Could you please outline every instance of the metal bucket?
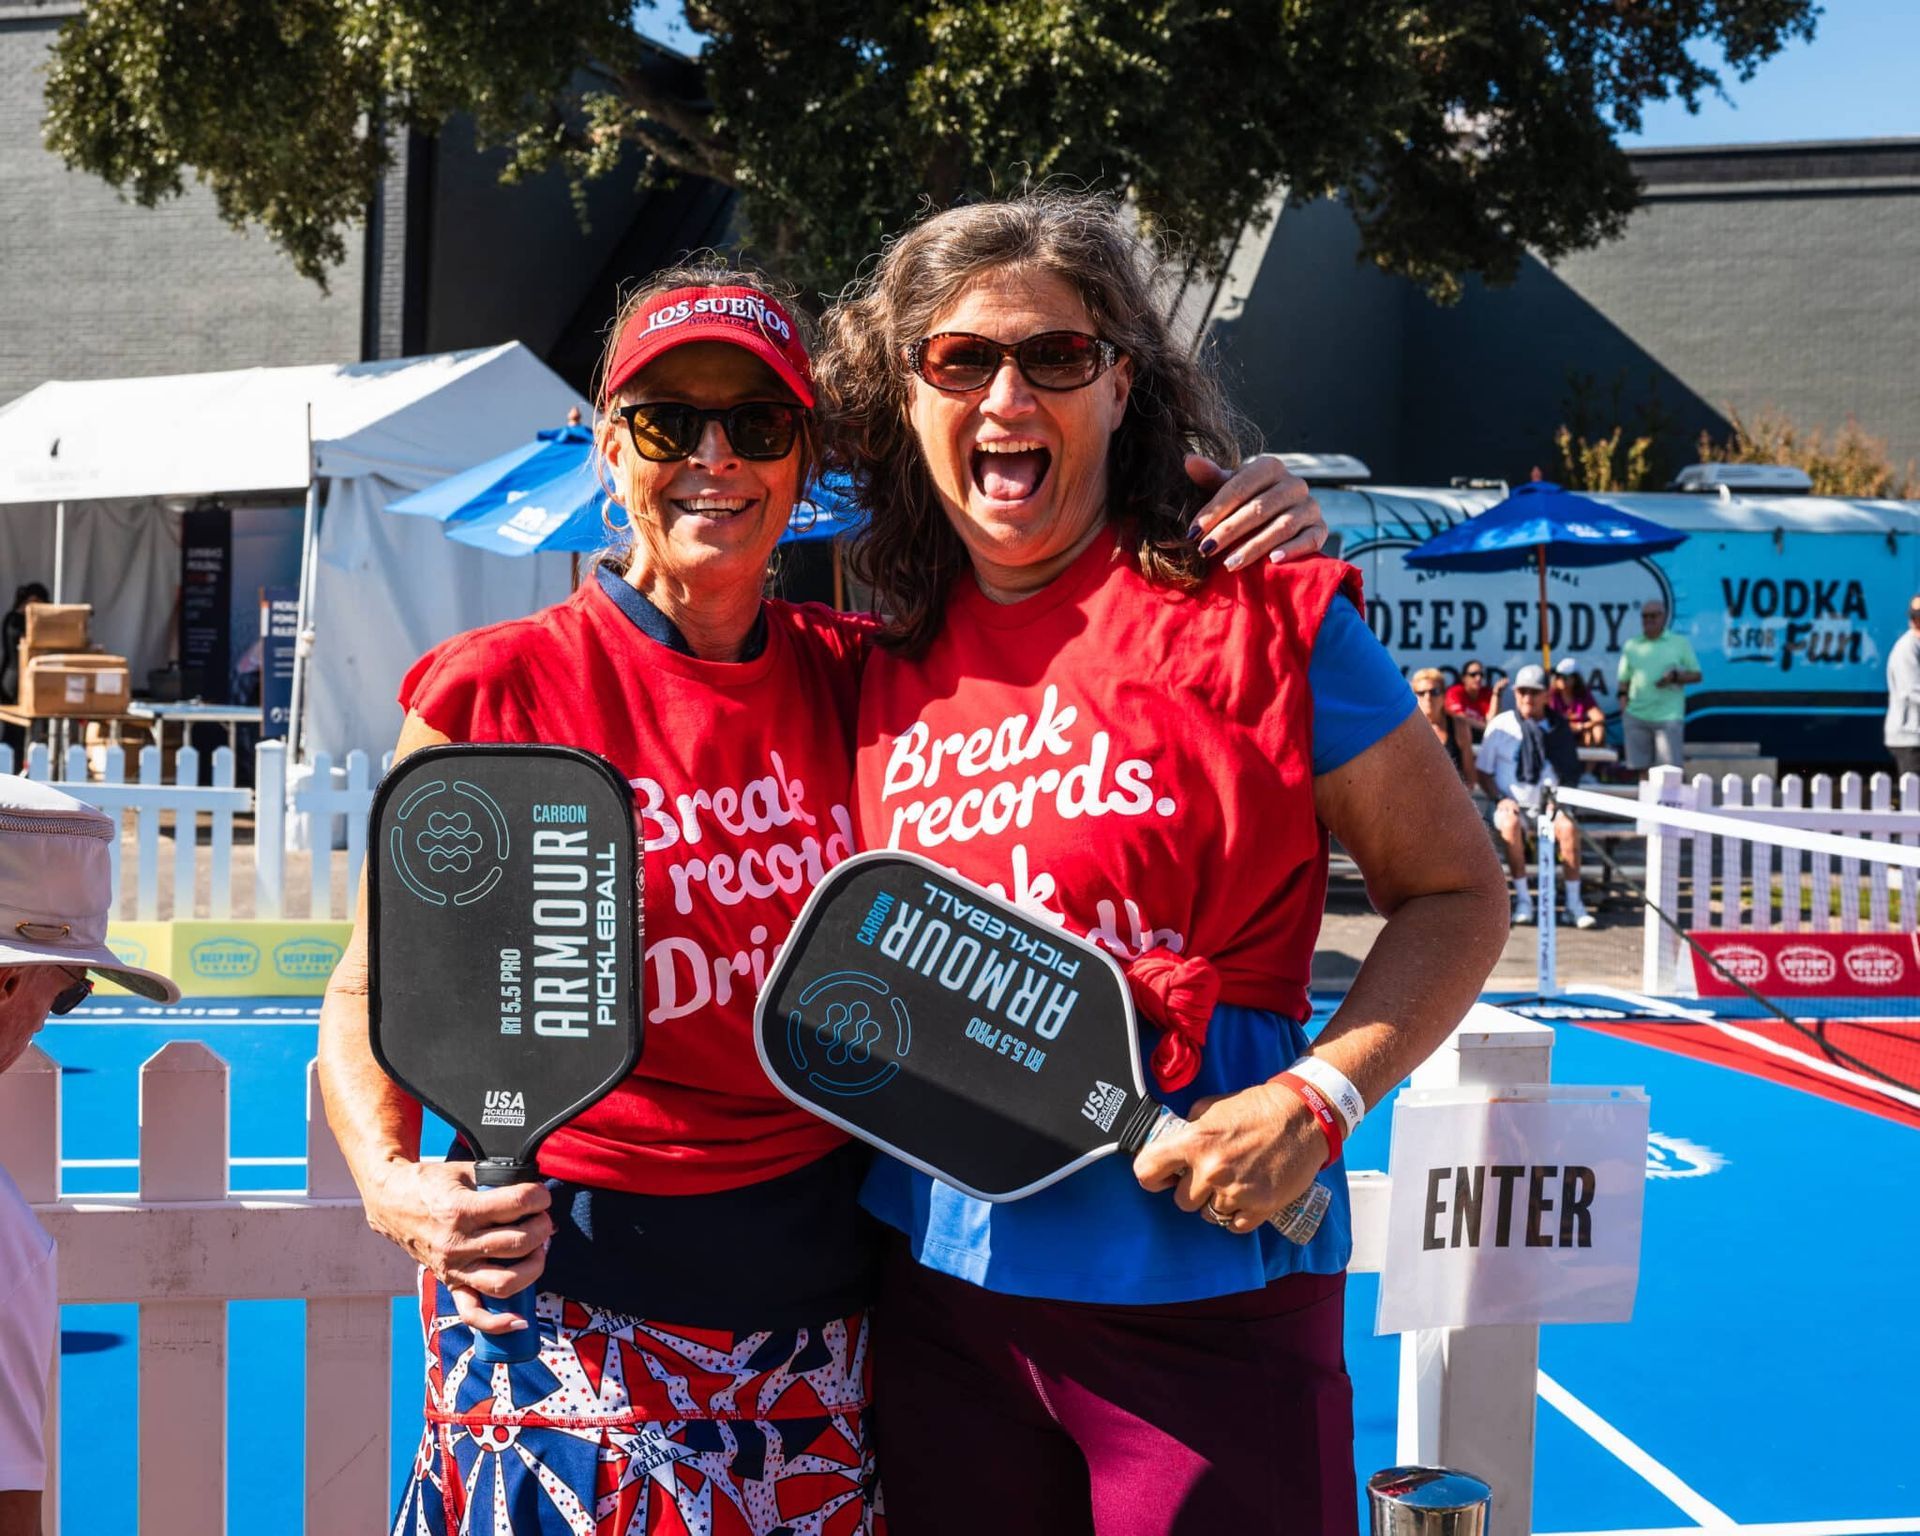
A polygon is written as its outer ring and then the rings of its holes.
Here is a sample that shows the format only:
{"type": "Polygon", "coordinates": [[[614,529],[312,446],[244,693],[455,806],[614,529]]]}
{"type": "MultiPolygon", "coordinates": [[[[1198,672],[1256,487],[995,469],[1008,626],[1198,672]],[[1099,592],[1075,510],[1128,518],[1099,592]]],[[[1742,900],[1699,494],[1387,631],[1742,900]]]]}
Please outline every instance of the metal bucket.
{"type": "Polygon", "coordinates": [[[1382,1470],[1368,1479],[1371,1536],[1487,1536],[1491,1512],[1491,1489],[1483,1480],[1463,1472],[1436,1467],[1406,1466],[1382,1470]]]}

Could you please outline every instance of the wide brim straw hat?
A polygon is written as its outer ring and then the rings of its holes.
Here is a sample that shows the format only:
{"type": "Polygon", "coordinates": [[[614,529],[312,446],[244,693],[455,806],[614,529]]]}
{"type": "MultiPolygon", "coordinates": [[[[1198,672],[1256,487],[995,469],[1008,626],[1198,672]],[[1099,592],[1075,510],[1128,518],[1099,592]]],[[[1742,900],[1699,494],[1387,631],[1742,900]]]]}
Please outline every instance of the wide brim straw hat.
{"type": "Polygon", "coordinates": [[[101,811],[48,786],[10,775],[0,775],[0,965],[55,964],[86,970],[156,1002],[178,1002],[180,989],[162,973],[126,963],[107,946],[107,929],[113,894],[111,848],[119,834],[116,822],[101,811]]]}

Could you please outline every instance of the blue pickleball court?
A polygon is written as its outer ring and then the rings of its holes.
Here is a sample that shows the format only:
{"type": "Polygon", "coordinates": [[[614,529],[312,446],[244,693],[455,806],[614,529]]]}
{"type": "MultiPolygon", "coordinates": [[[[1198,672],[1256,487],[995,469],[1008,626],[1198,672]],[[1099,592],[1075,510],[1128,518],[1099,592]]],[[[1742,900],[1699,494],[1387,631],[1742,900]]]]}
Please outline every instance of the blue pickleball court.
{"type": "MultiPolygon", "coordinates": [[[[1542,1338],[1534,1530],[1545,1533],[1644,1533],[1758,1527],[1768,1536],[1887,1536],[1920,1531],[1920,1234],[1911,1212],[1920,1130],[1777,1082],[1571,1024],[1557,1029],[1553,1075],[1561,1082],[1644,1085],[1651,1097],[1653,1138],[1639,1301],[1630,1325],[1546,1328],[1542,1338]]],[[[131,1190],[137,1165],[139,1064],[170,1039],[202,1039],[232,1066],[231,1181],[236,1192],[298,1188],[304,1181],[305,1067],[314,1052],[316,1003],[297,999],[184,1004],[170,1019],[117,999],[101,999],[45,1030],[40,1042],[64,1067],[64,1182],[71,1194],[131,1190]]],[[[273,1535],[299,1532],[303,1426],[301,1303],[253,1302],[229,1305],[229,1528],[273,1535]]],[[[136,1404],[134,1307],[67,1307],[62,1338],[62,1527],[72,1536],[125,1536],[136,1529],[134,1483],[99,1467],[126,1468],[136,1404]]],[[[1393,1464],[1399,1340],[1371,1335],[1376,1283],[1363,1275],[1349,1289],[1348,1352],[1356,1390],[1358,1469],[1393,1464]]],[[[393,1474],[398,1483],[418,1437],[417,1318],[404,1301],[395,1305],[393,1474]]],[[[1354,1139],[1352,1166],[1385,1168],[1390,1110],[1380,1106],[1354,1139]]]]}

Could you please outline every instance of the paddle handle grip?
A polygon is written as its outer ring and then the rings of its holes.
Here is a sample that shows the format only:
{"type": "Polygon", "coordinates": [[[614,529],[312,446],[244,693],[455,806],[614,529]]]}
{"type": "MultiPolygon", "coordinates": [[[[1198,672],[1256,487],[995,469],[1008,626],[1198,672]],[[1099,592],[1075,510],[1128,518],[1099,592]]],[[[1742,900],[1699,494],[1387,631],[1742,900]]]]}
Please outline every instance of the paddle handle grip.
{"type": "MultiPolygon", "coordinates": [[[[482,1294],[482,1302],[487,1312],[499,1315],[516,1315],[524,1319],[525,1328],[497,1335],[475,1331],[474,1360],[485,1364],[529,1362],[537,1358],[541,1342],[535,1311],[536,1285],[530,1285],[504,1299],[482,1294]]],[[[498,1187],[539,1180],[535,1165],[486,1158],[475,1165],[475,1183],[481,1187],[498,1187]]]]}
{"type": "MultiPolygon", "coordinates": [[[[1304,1246],[1315,1236],[1331,1203],[1331,1192],[1316,1179],[1302,1195],[1269,1218],[1268,1223],[1292,1242],[1304,1246]]],[[[1162,1135],[1187,1128],[1189,1121],[1162,1105],[1145,1140],[1150,1143],[1162,1135]]]]}

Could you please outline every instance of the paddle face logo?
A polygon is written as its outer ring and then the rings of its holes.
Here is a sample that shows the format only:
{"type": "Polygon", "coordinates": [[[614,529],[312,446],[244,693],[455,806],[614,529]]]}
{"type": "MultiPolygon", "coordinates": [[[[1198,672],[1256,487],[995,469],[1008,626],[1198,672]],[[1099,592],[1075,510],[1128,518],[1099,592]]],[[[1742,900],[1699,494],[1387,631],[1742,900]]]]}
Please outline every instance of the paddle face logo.
{"type": "Polygon", "coordinates": [[[1120,1111],[1125,1105],[1128,1095],[1126,1090],[1102,1080],[1097,1080],[1081,1109],[1081,1115],[1105,1132],[1110,1131],[1120,1111]]]}
{"type": "Polygon", "coordinates": [[[488,1090],[485,1095],[481,1126],[524,1127],[526,1120],[524,1093],[512,1090],[488,1090]]]}
{"type": "Polygon", "coordinates": [[[396,811],[389,833],[387,855],[395,873],[411,893],[427,905],[465,907],[481,900],[499,885],[511,849],[507,821],[498,803],[484,789],[463,780],[429,779],[413,789],[396,811]]]}
{"type": "Polygon", "coordinates": [[[842,1096],[860,1096],[880,1090],[899,1073],[899,1059],[909,1054],[912,1026],[905,1002],[884,981],[865,972],[846,970],[820,977],[802,992],[788,1016],[787,1045],[792,1064],[817,1090],[842,1096]]]}

